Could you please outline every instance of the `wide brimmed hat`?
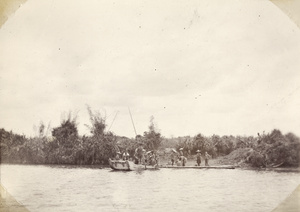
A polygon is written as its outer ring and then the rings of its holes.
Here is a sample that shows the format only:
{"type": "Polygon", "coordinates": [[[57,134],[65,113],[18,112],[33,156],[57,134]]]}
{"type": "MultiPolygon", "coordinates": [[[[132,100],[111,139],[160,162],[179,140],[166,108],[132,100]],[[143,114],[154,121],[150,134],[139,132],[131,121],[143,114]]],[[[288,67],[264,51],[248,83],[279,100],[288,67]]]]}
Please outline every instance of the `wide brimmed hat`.
{"type": "Polygon", "coordinates": [[[121,154],[122,153],[118,151],[117,154],[121,154]]]}
{"type": "Polygon", "coordinates": [[[178,149],[181,150],[183,150],[183,148],[178,149]]]}
{"type": "Polygon", "coordinates": [[[174,149],[170,149],[175,153],[178,152],[174,149]]]}
{"type": "Polygon", "coordinates": [[[196,151],[197,153],[201,151],[199,150],[196,151]]]}

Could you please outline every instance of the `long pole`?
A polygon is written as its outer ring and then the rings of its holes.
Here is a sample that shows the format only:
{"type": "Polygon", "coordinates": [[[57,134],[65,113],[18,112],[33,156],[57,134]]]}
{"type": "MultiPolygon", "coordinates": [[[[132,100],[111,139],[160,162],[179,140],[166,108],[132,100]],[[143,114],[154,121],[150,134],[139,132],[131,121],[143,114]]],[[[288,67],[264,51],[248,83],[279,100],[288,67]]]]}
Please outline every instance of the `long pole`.
{"type": "Polygon", "coordinates": [[[133,120],[131,112],[129,106],[128,108],[129,112],[133,126],[135,133],[136,137],[137,135],[136,130],[133,120]]]}
{"type": "Polygon", "coordinates": [[[114,122],[119,111],[117,111],[111,124],[108,131],[110,130],[114,122]]]}

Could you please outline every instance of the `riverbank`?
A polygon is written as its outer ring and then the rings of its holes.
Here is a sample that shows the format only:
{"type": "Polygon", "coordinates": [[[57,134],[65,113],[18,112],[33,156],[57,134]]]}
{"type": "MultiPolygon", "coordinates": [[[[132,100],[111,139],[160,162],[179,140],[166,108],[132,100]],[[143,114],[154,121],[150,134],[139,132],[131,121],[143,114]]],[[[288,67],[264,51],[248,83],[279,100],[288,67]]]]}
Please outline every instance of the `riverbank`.
{"type": "Polygon", "coordinates": [[[15,198],[9,194],[5,188],[1,185],[0,186],[0,211],[3,212],[29,212],[29,210],[24,206],[18,202],[17,202],[15,198]]]}

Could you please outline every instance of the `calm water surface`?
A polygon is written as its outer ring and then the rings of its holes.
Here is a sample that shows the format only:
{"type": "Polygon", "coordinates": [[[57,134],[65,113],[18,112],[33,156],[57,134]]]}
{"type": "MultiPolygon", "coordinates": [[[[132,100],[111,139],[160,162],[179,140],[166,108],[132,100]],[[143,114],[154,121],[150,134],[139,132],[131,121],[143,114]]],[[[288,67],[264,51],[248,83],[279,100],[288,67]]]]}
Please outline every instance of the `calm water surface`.
{"type": "Polygon", "coordinates": [[[163,169],[154,171],[128,172],[120,172],[106,169],[72,166],[45,166],[23,165],[1,165],[1,184],[20,202],[33,212],[54,211],[175,211],[210,211],[214,212],[235,211],[271,211],[295,189],[300,183],[300,174],[292,172],[258,171],[237,169],[233,170],[206,170],[188,169],[182,170],[163,169]]]}

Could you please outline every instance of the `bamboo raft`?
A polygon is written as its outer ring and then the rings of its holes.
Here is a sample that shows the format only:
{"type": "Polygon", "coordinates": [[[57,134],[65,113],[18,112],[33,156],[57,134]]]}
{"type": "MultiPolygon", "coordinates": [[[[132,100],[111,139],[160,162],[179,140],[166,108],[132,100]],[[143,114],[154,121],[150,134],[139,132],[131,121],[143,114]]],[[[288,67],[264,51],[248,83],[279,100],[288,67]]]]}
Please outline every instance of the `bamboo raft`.
{"type": "Polygon", "coordinates": [[[235,166],[175,166],[167,165],[163,165],[158,168],[161,168],[177,169],[235,169],[235,166]]]}
{"type": "Polygon", "coordinates": [[[235,166],[226,165],[222,166],[181,166],[161,165],[153,165],[155,166],[150,165],[134,164],[133,161],[123,160],[115,160],[109,159],[109,163],[110,167],[114,170],[121,171],[126,171],[145,170],[150,170],[166,168],[171,169],[235,169],[235,166]]]}

